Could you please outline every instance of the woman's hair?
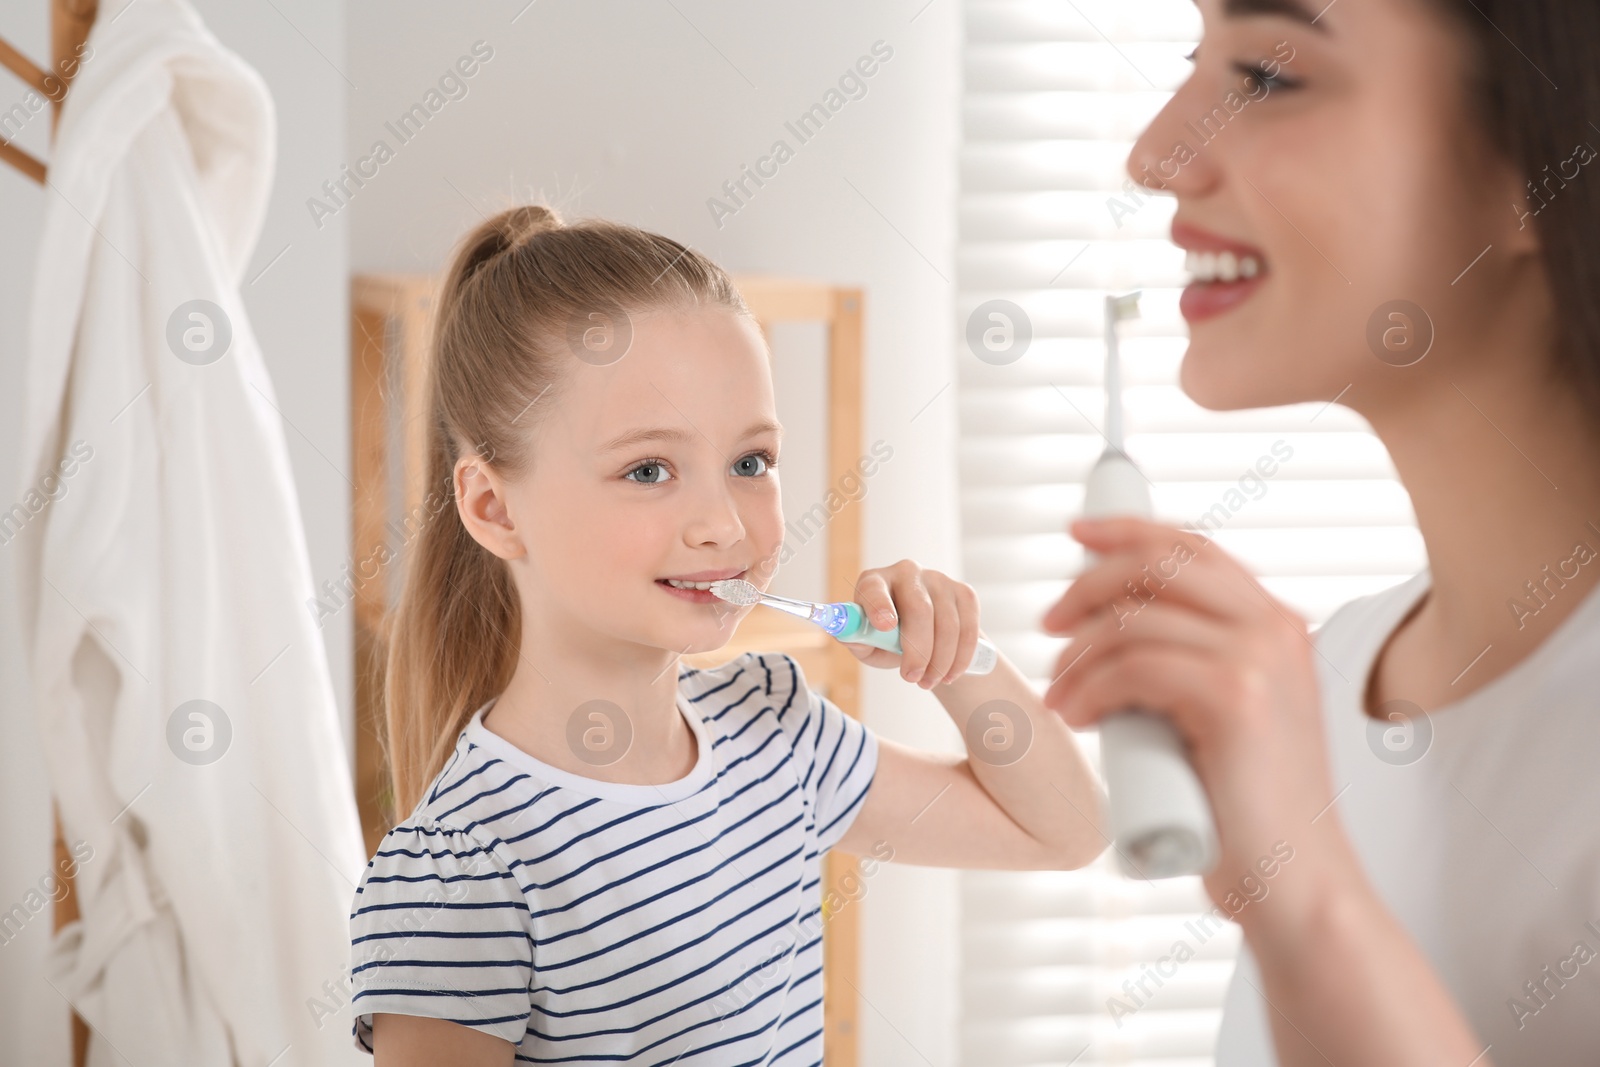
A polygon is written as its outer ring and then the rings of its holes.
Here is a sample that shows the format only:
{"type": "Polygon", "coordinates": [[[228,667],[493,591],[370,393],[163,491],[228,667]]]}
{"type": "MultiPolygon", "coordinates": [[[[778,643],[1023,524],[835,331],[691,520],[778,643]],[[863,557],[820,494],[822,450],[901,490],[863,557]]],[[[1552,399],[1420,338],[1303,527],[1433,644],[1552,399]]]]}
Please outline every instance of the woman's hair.
{"type": "Polygon", "coordinates": [[[411,812],[446,760],[472,713],[507,687],[517,663],[520,635],[519,601],[506,563],[474,541],[454,508],[454,472],[458,456],[477,455],[508,477],[528,469],[530,434],[561,395],[567,361],[612,362],[585,344],[591,330],[629,330],[630,314],[707,305],[750,315],[728,274],[704,256],[666,237],[625,225],[593,219],[566,224],[548,207],[527,204],[503,211],[470,231],[458,246],[435,305],[427,389],[427,479],[423,523],[389,625],[385,689],[388,755],[396,820],[411,812]]]}
{"type": "Polygon", "coordinates": [[[1535,227],[1555,307],[1556,350],[1549,370],[1559,382],[1582,397],[1595,425],[1600,425],[1600,249],[1600,158],[1600,130],[1590,119],[1600,120],[1600,4],[1593,0],[1431,0],[1458,20],[1470,38],[1472,71],[1468,92],[1469,121],[1480,118],[1495,147],[1516,165],[1538,192],[1527,191],[1528,223],[1535,227]]]}

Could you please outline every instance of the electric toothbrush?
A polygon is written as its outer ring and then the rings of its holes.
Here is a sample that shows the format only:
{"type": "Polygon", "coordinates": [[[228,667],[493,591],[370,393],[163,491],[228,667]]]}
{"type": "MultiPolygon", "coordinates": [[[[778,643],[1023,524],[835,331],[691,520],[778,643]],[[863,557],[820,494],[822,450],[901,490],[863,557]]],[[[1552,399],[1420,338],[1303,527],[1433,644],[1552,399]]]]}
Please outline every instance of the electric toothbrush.
{"type": "MultiPolygon", "coordinates": [[[[1217,841],[1208,799],[1184,751],[1182,739],[1170,722],[1150,712],[1132,708],[1103,717],[1098,729],[1108,796],[1110,827],[1124,874],[1147,879],[1207,873],[1217,860],[1217,841]]],[[[1107,295],[1105,302],[1106,367],[1105,371],[1107,447],[1091,470],[1085,487],[1084,512],[1085,517],[1134,516],[1149,519],[1154,515],[1147,478],[1125,453],[1118,329],[1119,322],[1138,317],[1139,290],[1122,296],[1107,295]]],[[[1094,553],[1086,553],[1090,566],[1096,561],[1094,553]]]]}
{"type": "MultiPolygon", "coordinates": [[[[859,604],[851,603],[816,603],[784,597],[762,591],[747,581],[740,579],[726,579],[712,582],[709,590],[719,599],[741,606],[760,604],[775,608],[817,625],[839,641],[873,646],[903,655],[898,625],[889,630],[879,630],[868,622],[859,604]]],[[[983,675],[992,672],[998,660],[997,648],[985,639],[979,638],[973,662],[963,674],[983,675]]]]}

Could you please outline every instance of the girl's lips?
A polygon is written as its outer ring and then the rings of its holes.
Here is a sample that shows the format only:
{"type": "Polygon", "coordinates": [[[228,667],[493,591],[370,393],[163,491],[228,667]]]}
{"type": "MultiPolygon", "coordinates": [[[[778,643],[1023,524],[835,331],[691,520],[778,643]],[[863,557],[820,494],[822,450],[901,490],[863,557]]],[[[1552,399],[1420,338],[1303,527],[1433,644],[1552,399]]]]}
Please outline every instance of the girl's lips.
{"type": "Polygon", "coordinates": [[[656,584],[670,595],[690,602],[702,604],[715,603],[724,603],[708,590],[688,589],[682,589],[671,586],[664,580],[657,579],[656,584]]]}
{"type": "Polygon", "coordinates": [[[1193,282],[1185,288],[1180,297],[1180,312],[1187,321],[1192,324],[1220,315],[1236,307],[1251,296],[1265,280],[1266,275],[1260,275],[1249,279],[1242,279],[1232,282],[1193,282]]]}

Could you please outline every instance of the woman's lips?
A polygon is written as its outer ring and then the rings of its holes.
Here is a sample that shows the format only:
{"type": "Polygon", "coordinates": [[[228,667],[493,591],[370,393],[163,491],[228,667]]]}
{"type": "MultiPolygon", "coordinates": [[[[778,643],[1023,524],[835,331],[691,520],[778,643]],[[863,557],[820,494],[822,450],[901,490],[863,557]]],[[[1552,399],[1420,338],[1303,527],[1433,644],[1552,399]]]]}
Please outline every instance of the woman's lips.
{"type": "Polygon", "coordinates": [[[1172,241],[1189,252],[1191,265],[1198,259],[1210,262],[1210,270],[1200,269],[1200,275],[1207,280],[1195,279],[1185,288],[1180,298],[1180,311],[1188,322],[1192,324],[1220,315],[1240,305],[1260,287],[1268,273],[1264,254],[1253,246],[1206,230],[1185,221],[1173,220],[1172,241]],[[1236,276],[1233,281],[1207,277],[1212,271],[1218,272],[1218,257],[1229,262],[1236,276]]]}
{"type": "Polygon", "coordinates": [[[1265,280],[1265,275],[1258,275],[1254,278],[1225,282],[1218,281],[1204,282],[1193,282],[1182,291],[1179,304],[1181,314],[1191,325],[1222,314],[1236,307],[1251,296],[1265,280]]]}

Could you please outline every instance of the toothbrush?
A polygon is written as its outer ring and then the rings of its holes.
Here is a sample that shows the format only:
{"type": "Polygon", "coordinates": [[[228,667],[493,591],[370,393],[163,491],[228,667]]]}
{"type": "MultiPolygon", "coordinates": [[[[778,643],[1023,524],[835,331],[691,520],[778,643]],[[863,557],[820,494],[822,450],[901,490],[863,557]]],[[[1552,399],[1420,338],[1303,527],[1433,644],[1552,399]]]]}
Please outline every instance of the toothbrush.
{"type": "MultiPolygon", "coordinates": [[[[789,598],[761,591],[750,582],[740,579],[726,579],[712,582],[709,589],[716,597],[733,604],[743,606],[762,604],[812,622],[841,642],[871,645],[898,654],[903,652],[898,627],[880,631],[868,622],[859,604],[850,602],[834,603],[817,603],[789,598]]],[[[992,672],[998,660],[998,649],[986,639],[979,638],[973,662],[963,674],[983,675],[992,672]]]]}
{"type": "MultiPolygon", "coordinates": [[[[1207,873],[1217,860],[1216,835],[1208,799],[1184,751],[1182,739],[1170,722],[1148,711],[1132,708],[1104,717],[1098,730],[1109,801],[1109,822],[1124,874],[1147,879],[1207,873]]],[[[1121,321],[1138,317],[1139,290],[1121,296],[1107,295],[1105,303],[1107,446],[1091,471],[1086,482],[1084,515],[1095,517],[1123,515],[1151,518],[1153,511],[1147,478],[1125,453],[1117,325],[1121,321]]],[[[1097,557],[1087,552],[1091,566],[1097,557]]]]}

